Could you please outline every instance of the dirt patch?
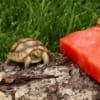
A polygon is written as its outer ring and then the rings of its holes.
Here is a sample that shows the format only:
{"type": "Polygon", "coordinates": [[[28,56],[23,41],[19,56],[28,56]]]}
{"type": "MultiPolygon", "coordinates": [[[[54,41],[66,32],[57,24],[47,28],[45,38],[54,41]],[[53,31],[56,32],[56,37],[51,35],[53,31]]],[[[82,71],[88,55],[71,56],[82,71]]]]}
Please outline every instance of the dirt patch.
{"type": "MultiPolygon", "coordinates": [[[[76,65],[69,59],[60,54],[56,54],[52,53],[50,57],[50,63],[42,68],[40,68],[41,63],[39,64],[31,65],[27,70],[23,70],[23,67],[18,67],[20,66],[16,64],[9,65],[3,64],[0,65],[0,92],[1,90],[0,95],[1,99],[0,100],[2,100],[5,98],[4,100],[96,100],[100,100],[100,84],[98,83],[89,76],[76,65]],[[3,72],[5,73],[2,73],[3,72]]],[[[23,66],[24,65],[19,65],[21,66],[23,66]]]]}

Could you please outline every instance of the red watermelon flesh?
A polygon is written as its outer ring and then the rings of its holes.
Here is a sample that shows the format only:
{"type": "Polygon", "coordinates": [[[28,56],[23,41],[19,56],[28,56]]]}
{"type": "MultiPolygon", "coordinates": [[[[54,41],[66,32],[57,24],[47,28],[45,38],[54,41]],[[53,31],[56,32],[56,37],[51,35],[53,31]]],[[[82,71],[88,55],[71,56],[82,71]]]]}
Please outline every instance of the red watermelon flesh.
{"type": "Polygon", "coordinates": [[[80,66],[81,70],[82,69],[89,75],[99,82],[100,82],[100,26],[98,26],[100,25],[96,26],[80,31],[74,32],[60,39],[60,49],[63,54],[69,57],[73,61],[80,66]]]}

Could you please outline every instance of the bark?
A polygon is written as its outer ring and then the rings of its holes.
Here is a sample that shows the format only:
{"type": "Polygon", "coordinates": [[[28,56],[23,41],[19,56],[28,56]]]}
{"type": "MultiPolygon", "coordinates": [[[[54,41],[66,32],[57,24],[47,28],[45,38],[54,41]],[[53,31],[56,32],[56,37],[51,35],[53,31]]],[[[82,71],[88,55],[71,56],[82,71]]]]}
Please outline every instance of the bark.
{"type": "Polygon", "coordinates": [[[23,64],[19,64],[12,63],[9,65],[8,65],[1,63],[0,66],[0,100],[100,100],[100,84],[98,83],[87,75],[81,70],[79,68],[77,65],[73,64],[73,62],[67,58],[62,56],[61,54],[54,54],[52,53],[50,57],[50,62],[48,65],[41,68],[41,63],[39,64],[30,65],[30,66],[28,69],[24,70],[23,68],[23,64]]]}

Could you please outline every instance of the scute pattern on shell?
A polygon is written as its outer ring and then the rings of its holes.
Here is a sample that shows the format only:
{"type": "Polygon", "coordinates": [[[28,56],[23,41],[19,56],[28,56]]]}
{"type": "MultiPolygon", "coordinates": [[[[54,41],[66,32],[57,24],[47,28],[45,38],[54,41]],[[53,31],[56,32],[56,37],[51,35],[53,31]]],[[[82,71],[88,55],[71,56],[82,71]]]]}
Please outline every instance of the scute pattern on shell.
{"type": "Polygon", "coordinates": [[[39,45],[43,46],[43,45],[40,41],[31,39],[32,38],[24,38],[26,39],[21,39],[16,42],[12,47],[10,51],[11,52],[20,52],[21,51],[26,49],[24,48],[28,49],[26,48],[32,48],[39,45]]]}

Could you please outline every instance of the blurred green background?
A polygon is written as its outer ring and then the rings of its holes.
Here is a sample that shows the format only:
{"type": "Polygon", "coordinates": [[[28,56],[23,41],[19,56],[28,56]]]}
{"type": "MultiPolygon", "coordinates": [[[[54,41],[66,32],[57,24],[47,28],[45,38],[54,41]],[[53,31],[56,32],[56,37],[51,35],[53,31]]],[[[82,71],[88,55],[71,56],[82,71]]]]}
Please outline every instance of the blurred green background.
{"type": "Polygon", "coordinates": [[[53,52],[58,52],[59,50],[59,39],[64,36],[64,35],[74,31],[81,30],[96,24],[96,21],[99,16],[100,18],[100,1],[98,0],[0,0],[0,62],[5,60],[6,59],[6,55],[10,48],[14,42],[21,38],[28,37],[30,37],[41,40],[44,44],[46,44],[49,49],[53,52]]]}

